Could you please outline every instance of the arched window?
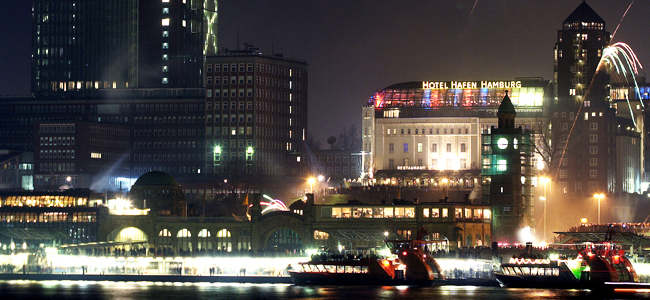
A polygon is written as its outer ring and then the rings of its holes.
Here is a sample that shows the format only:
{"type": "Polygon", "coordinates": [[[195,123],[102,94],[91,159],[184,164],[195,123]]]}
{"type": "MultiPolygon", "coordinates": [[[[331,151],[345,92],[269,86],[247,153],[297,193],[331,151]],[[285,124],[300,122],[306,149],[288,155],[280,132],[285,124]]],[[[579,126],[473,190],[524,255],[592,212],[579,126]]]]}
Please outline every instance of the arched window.
{"type": "Polygon", "coordinates": [[[464,246],[469,247],[473,247],[474,245],[473,246],[472,236],[471,234],[467,234],[466,239],[466,245],[464,246]]]}
{"type": "Polygon", "coordinates": [[[477,234],[476,237],[476,246],[483,246],[483,241],[480,234],[477,234]]]}
{"type": "Polygon", "coordinates": [[[275,231],[269,238],[267,245],[267,249],[273,251],[290,251],[303,249],[300,238],[293,230],[284,228],[275,231]]]}
{"type": "Polygon", "coordinates": [[[238,233],[238,250],[241,251],[249,251],[251,248],[251,235],[245,228],[238,233]]]}
{"type": "Polygon", "coordinates": [[[491,246],[492,240],[491,242],[490,236],[489,234],[485,234],[485,238],[484,242],[486,246],[487,245],[491,246]]]}
{"type": "Polygon", "coordinates": [[[170,230],[166,229],[163,229],[159,232],[157,246],[156,252],[157,250],[158,255],[172,255],[171,251],[172,251],[173,246],[172,245],[172,234],[170,230]]]}
{"type": "Polygon", "coordinates": [[[178,250],[181,255],[183,255],[183,252],[189,251],[190,253],[192,250],[192,244],[190,240],[191,236],[192,236],[190,231],[186,229],[180,229],[177,234],[178,246],[178,250]]]}
{"type": "Polygon", "coordinates": [[[210,231],[206,229],[202,229],[198,234],[198,240],[197,249],[202,250],[212,250],[212,243],[210,240],[211,235],[210,231]]]}
{"type": "Polygon", "coordinates": [[[232,251],[231,234],[228,230],[224,229],[221,230],[217,232],[217,240],[216,247],[217,250],[230,252],[232,251]]]}

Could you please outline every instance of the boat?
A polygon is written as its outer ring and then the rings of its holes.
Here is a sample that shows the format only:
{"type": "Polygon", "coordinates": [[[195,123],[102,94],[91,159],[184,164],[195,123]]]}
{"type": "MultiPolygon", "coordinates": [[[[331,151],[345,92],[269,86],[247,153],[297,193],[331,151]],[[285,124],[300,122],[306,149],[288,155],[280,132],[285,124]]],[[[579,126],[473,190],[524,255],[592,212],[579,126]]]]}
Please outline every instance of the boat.
{"type": "Polygon", "coordinates": [[[608,232],[604,242],[585,242],[576,244],[577,256],[571,259],[558,257],[548,258],[539,258],[531,255],[530,251],[521,257],[511,258],[508,263],[501,264],[501,271],[494,274],[501,287],[530,288],[567,288],[598,289],[612,283],[625,283],[629,286],[639,282],[639,278],[631,263],[624,255],[624,250],[615,242],[611,241],[612,232],[608,232]]]}
{"type": "Polygon", "coordinates": [[[323,259],[312,260],[298,264],[298,268],[289,272],[293,282],[298,285],[423,285],[428,286],[438,282],[442,284],[444,277],[439,266],[430,254],[429,247],[434,242],[421,239],[414,240],[386,240],[385,242],[392,254],[392,258],[370,258],[337,260],[323,259]]]}

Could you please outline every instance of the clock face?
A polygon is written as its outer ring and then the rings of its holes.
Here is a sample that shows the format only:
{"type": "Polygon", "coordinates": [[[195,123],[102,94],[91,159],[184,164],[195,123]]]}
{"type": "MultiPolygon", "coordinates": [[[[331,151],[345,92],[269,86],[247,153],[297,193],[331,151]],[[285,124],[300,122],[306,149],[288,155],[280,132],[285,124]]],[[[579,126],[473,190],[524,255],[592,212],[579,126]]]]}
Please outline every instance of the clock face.
{"type": "Polygon", "coordinates": [[[505,138],[501,138],[497,140],[497,145],[499,149],[505,149],[508,145],[508,140],[505,138]]]}

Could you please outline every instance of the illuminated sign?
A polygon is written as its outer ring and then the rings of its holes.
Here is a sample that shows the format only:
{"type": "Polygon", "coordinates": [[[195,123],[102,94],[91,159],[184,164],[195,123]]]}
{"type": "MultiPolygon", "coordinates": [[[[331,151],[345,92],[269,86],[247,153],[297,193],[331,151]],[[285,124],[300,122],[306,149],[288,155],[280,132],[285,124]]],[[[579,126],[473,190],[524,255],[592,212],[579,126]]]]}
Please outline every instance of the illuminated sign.
{"type": "Polygon", "coordinates": [[[425,166],[397,166],[397,169],[400,170],[425,170],[425,166]]]}
{"type": "Polygon", "coordinates": [[[490,88],[521,88],[522,86],[521,81],[422,81],[422,89],[467,89],[490,88]]]}

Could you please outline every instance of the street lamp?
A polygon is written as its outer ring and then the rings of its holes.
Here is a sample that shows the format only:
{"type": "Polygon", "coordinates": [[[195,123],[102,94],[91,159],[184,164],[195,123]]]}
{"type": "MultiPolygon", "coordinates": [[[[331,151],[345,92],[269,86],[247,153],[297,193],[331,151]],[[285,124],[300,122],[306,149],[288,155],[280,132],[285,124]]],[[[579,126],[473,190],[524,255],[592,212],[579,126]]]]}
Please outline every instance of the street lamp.
{"type": "Polygon", "coordinates": [[[600,207],[601,201],[605,196],[605,195],[601,193],[602,194],[595,194],[594,196],[598,201],[598,224],[600,224],[601,220],[601,211],[600,207]]]}
{"type": "Polygon", "coordinates": [[[310,177],[308,180],[308,182],[310,185],[310,193],[314,194],[313,193],[313,185],[315,181],[315,178],[314,177],[310,177]]]}

